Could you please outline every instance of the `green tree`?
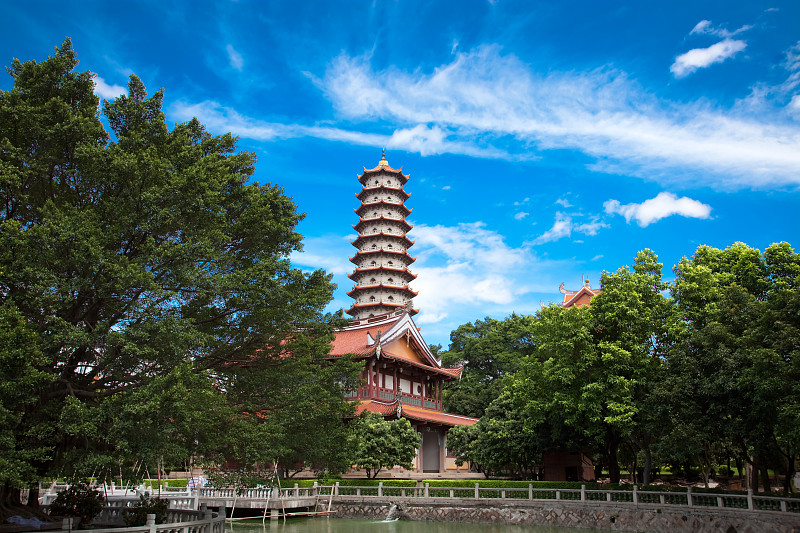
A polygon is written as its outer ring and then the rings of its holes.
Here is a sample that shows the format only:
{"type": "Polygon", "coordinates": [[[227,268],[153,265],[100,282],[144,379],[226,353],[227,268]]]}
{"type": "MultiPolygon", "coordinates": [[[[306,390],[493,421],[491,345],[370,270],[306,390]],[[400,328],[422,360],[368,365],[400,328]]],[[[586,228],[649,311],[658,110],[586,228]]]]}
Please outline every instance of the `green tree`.
{"type": "MultiPolygon", "coordinates": [[[[514,397],[524,405],[529,415],[529,427],[547,423],[552,430],[563,431],[563,427],[553,419],[559,416],[570,429],[583,432],[586,438],[599,444],[612,482],[620,482],[618,455],[620,446],[627,438],[650,457],[649,434],[644,423],[643,407],[660,365],[659,353],[663,353],[670,305],[662,294],[661,265],[651,251],[644,250],[638,253],[632,269],[624,267],[611,274],[605,272],[601,279],[602,294],[596,296],[589,307],[564,309],[560,307],[548,307],[538,313],[532,325],[531,333],[536,349],[525,361],[513,381],[514,397]]],[[[650,466],[648,459],[646,466],[646,483],[650,466]]]]}
{"type": "Polygon", "coordinates": [[[389,421],[384,419],[381,415],[374,413],[366,413],[356,418],[351,425],[356,443],[353,463],[364,469],[368,478],[375,478],[381,469],[397,466],[410,469],[418,447],[421,442],[421,437],[412,427],[409,421],[403,418],[389,421]]]}
{"type": "MultiPolygon", "coordinates": [[[[784,459],[783,469],[790,475],[798,452],[798,387],[797,356],[800,322],[797,311],[800,307],[800,258],[787,243],[773,244],[763,253],[742,243],[737,243],[723,250],[700,246],[691,259],[685,258],[675,267],[676,280],[673,294],[682,319],[680,340],[668,354],[662,404],[670,407],[673,417],[668,427],[669,453],[689,458],[694,455],[707,473],[714,465],[714,451],[732,444],[756,472],[760,472],[765,486],[769,487],[769,459],[780,453],[784,459]],[[690,428],[700,425],[692,439],[683,434],[683,428],[690,428]]],[[[749,481],[756,487],[759,481],[755,475],[749,481]]]]}
{"type": "Polygon", "coordinates": [[[530,325],[533,317],[513,314],[502,321],[489,318],[462,325],[451,333],[450,349],[442,354],[442,363],[448,366],[463,365],[464,369],[461,379],[446,386],[444,393],[444,408],[453,413],[480,418],[493,400],[499,396],[503,388],[502,378],[516,371],[522,358],[533,352],[533,342],[530,335],[530,325]]]}
{"type": "MultiPolygon", "coordinates": [[[[296,396],[286,393],[295,386],[319,414],[344,413],[348,409],[338,388],[325,380],[331,376],[349,376],[352,367],[331,365],[319,370],[330,344],[333,320],[320,314],[331,295],[330,277],[321,271],[307,273],[291,267],[288,254],[301,248],[301,236],[294,229],[302,217],[280,187],[253,182],[255,156],[238,150],[232,135],[213,136],[195,119],[168,129],[162,109],[163,90],[149,96],[140,80],[131,75],[127,95],[105,102],[102,109],[112,131],[106,133],[101,122],[91,72],[75,72],[76,56],[68,39],[46,62],[14,61],[9,70],[15,86],[0,94],[0,294],[5,332],[17,325],[37,338],[19,348],[32,357],[23,371],[30,403],[17,402],[10,417],[14,442],[3,442],[4,449],[34,453],[36,476],[82,467],[92,471],[123,459],[129,463],[143,459],[135,455],[174,457],[189,452],[206,422],[191,403],[177,396],[183,386],[205,400],[219,401],[277,427],[290,418],[296,396]],[[163,438],[184,435],[173,443],[146,443],[135,434],[143,428],[112,415],[114,411],[155,417],[147,434],[163,438]]],[[[16,461],[1,464],[0,481],[16,485],[31,476],[16,471],[16,461]]],[[[313,436],[330,428],[307,416],[302,430],[313,436]]],[[[218,432],[218,419],[205,429],[218,432]]]]}

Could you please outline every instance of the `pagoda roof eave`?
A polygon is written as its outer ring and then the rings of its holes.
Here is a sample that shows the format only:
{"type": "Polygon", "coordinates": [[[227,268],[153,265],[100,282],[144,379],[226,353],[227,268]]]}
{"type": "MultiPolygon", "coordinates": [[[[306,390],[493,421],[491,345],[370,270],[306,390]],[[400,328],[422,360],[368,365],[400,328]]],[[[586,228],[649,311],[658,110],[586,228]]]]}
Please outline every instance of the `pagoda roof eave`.
{"type": "Polygon", "coordinates": [[[418,296],[418,291],[413,291],[410,287],[406,286],[389,285],[381,283],[373,285],[363,285],[359,286],[357,285],[352,289],[346,293],[349,296],[355,298],[354,294],[363,291],[367,291],[379,289],[383,289],[396,290],[399,292],[404,292],[412,294],[414,296],[418,296]]]}

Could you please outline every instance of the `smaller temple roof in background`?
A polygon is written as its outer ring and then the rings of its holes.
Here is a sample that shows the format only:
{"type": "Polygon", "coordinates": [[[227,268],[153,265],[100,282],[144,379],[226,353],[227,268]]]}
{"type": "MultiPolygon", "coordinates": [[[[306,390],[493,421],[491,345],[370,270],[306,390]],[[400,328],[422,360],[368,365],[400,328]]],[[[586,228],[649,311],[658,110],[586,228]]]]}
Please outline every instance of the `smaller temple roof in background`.
{"type": "Polygon", "coordinates": [[[580,289],[573,291],[564,289],[565,284],[563,283],[559,286],[559,290],[564,296],[562,307],[567,308],[575,306],[579,307],[590,304],[591,299],[602,292],[602,289],[593,289],[590,284],[590,280],[584,277],[583,281],[583,285],[580,289]]]}

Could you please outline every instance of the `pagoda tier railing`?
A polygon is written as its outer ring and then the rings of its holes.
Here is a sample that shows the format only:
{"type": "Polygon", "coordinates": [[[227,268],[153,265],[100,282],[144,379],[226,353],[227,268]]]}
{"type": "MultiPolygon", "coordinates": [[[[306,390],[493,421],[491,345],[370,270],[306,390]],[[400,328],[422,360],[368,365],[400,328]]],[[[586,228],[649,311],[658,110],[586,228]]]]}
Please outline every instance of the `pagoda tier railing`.
{"type": "MultiPolygon", "coordinates": [[[[375,399],[379,401],[390,403],[398,398],[398,392],[394,389],[376,386],[365,386],[356,391],[344,394],[347,399],[375,399]]],[[[425,408],[427,409],[442,410],[442,402],[435,398],[401,392],[399,398],[402,404],[425,408]]]]}

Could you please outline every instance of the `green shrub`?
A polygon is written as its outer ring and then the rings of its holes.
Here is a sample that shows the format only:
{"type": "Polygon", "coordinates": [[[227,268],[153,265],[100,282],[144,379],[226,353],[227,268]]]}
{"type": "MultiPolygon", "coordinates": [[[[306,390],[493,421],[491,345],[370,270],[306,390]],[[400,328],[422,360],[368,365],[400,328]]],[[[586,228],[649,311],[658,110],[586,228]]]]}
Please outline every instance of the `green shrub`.
{"type": "Polygon", "coordinates": [[[63,491],[59,492],[56,498],[50,506],[49,512],[52,516],[75,517],[79,517],[81,521],[81,527],[85,526],[102,511],[105,499],[100,491],[91,489],[85,482],[75,482],[63,491]]]}
{"type": "Polygon", "coordinates": [[[123,510],[123,520],[128,527],[141,526],[146,525],[146,519],[148,514],[155,514],[155,524],[164,523],[169,504],[168,500],[155,497],[150,497],[146,494],[140,496],[140,500],[132,507],[123,510]]]}

